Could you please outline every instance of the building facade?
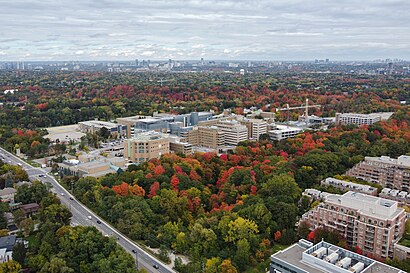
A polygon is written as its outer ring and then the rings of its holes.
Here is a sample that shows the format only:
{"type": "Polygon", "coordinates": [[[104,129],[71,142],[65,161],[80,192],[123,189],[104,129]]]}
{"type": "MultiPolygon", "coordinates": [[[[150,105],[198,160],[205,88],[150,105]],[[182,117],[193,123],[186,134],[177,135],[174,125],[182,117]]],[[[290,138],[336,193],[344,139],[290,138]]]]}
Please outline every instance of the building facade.
{"type": "Polygon", "coordinates": [[[329,185],[343,190],[350,191],[358,192],[374,196],[377,196],[378,190],[377,192],[377,188],[369,186],[370,185],[365,185],[351,182],[337,179],[329,177],[322,181],[321,180],[321,185],[329,185]]]}
{"type": "Polygon", "coordinates": [[[89,133],[93,134],[99,132],[104,126],[109,131],[111,135],[115,135],[126,136],[127,132],[127,126],[122,124],[115,123],[96,120],[91,120],[90,121],[78,122],[79,130],[84,133],[89,133]]]}
{"type": "Polygon", "coordinates": [[[222,121],[216,124],[216,126],[224,135],[224,144],[227,145],[237,146],[239,142],[248,140],[248,130],[246,126],[241,124],[237,121],[233,120],[228,120],[230,121],[222,121]]]}
{"type": "Polygon", "coordinates": [[[142,116],[138,115],[136,116],[132,116],[128,117],[118,118],[116,119],[117,123],[124,125],[127,127],[127,131],[126,136],[129,138],[133,136],[136,122],[142,119],[144,119],[148,117],[146,116],[142,116]]]}
{"type": "Polygon", "coordinates": [[[238,121],[242,124],[246,126],[248,130],[248,138],[251,140],[259,140],[260,136],[264,134],[267,134],[267,122],[262,119],[254,119],[243,118],[243,119],[238,121]]]}
{"type": "Polygon", "coordinates": [[[198,146],[213,149],[217,151],[224,145],[225,141],[225,136],[223,132],[219,130],[219,128],[215,126],[198,126],[189,131],[181,132],[181,141],[189,143],[193,146],[198,146]]]}
{"type": "Polygon", "coordinates": [[[272,130],[269,130],[268,132],[270,139],[275,141],[279,141],[283,139],[291,138],[295,137],[299,134],[303,132],[303,129],[296,127],[287,126],[283,125],[275,125],[272,130]]]}
{"type": "Polygon", "coordinates": [[[361,162],[356,165],[346,173],[346,175],[354,177],[378,184],[386,188],[394,189],[403,191],[410,192],[410,156],[403,155],[396,159],[385,156],[379,157],[365,157],[365,160],[361,162]]]}
{"type": "Polygon", "coordinates": [[[301,221],[306,221],[310,226],[311,230],[321,227],[327,227],[336,230],[343,236],[344,236],[349,247],[358,247],[362,250],[364,254],[380,259],[385,259],[389,257],[393,257],[393,245],[400,240],[404,232],[405,227],[406,215],[404,209],[398,207],[398,203],[394,201],[376,197],[360,193],[350,191],[342,195],[334,194],[327,195],[323,203],[303,215],[301,221]]]}
{"type": "Polygon", "coordinates": [[[128,139],[124,142],[124,157],[136,163],[140,164],[148,161],[153,158],[160,158],[162,154],[166,154],[170,152],[170,141],[167,135],[156,132],[146,132],[144,133],[139,133],[136,137],[128,139]]]}
{"type": "Polygon", "coordinates": [[[393,113],[388,112],[390,113],[374,113],[368,114],[346,113],[336,113],[336,125],[345,125],[349,124],[364,125],[371,125],[382,120],[388,119],[393,113]]]}

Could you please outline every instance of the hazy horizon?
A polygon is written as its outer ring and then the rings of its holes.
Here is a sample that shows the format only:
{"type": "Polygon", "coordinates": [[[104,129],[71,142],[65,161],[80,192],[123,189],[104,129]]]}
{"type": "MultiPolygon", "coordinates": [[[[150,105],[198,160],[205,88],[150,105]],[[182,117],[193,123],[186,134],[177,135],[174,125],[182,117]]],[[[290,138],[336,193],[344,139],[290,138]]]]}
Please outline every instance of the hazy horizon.
{"type": "Polygon", "coordinates": [[[372,61],[376,59],[410,59],[410,24],[408,17],[410,2],[405,0],[366,0],[358,2],[353,0],[344,0],[336,2],[323,0],[313,1],[290,0],[286,1],[262,1],[230,0],[224,1],[206,0],[106,1],[87,1],[17,0],[12,2],[0,0],[1,9],[0,14],[0,61],[109,61],[141,59],[164,60],[170,59],[181,60],[198,60],[202,58],[209,60],[243,61],[247,60],[262,61],[309,61],[328,58],[333,61],[372,61]]]}

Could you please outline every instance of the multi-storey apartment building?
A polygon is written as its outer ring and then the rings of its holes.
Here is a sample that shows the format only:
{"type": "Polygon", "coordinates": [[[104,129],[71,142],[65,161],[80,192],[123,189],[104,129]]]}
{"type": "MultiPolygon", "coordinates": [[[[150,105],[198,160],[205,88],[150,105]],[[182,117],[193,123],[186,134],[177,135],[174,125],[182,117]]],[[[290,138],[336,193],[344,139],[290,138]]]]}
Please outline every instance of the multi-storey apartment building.
{"type": "Polygon", "coordinates": [[[147,161],[153,158],[160,158],[162,155],[170,152],[170,141],[167,135],[157,132],[152,131],[148,132],[140,133],[133,138],[127,139],[124,143],[124,157],[130,160],[139,164],[147,161]]]}
{"type": "Polygon", "coordinates": [[[376,197],[360,193],[350,191],[342,195],[334,194],[327,195],[323,203],[303,215],[301,221],[306,221],[312,230],[321,227],[327,227],[338,231],[346,240],[349,247],[358,247],[362,250],[364,254],[381,259],[385,259],[393,256],[393,247],[395,243],[399,241],[404,232],[406,216],[404,209],[398,207],[398,203],[394,201],[376,197]]]}
{"type": "Polygon", "coordinates": [[[329,185],[343,190],[350,191],[359,192],[370,195],[377,196],[378,190],[377,192],[377,188],[367,185],[360,184],[342,180],[337,179],[329,177],[322,181],[321,180],[321,185],[329,185]]]}
{"type": "Polygon", "coordinates": [[[384,187],[395,189],[403,191],[410,192],[410,156],[402,155],[398,159],[394,159],[386,156],[378,157],[365,157],[365,160],[361,162],[356,165],[345,174],[351,176],[365,180],[371,182],[379,184],[384,187]]]}

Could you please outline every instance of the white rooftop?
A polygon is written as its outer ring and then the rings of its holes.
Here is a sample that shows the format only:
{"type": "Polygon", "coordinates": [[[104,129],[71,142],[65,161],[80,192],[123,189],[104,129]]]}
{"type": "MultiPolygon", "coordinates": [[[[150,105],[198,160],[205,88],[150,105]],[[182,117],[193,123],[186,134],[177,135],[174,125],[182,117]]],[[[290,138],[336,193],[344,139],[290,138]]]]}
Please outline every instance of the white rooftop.
{"type": "Polygon", "coordinates": [[[80,124],[84,124],[88,126],[106,127],[107,129],[115,127],[116,127],[120,124],[110,122],[95,120],[91,120],[87,121],[79,122],[80,124]]]}
{"type": "Polygon", "coordinates": [[[372,157],[365,157],[365,161],[371,161],[381,163],[385,163],[403,166],[406,167],[410,167],[410,156],[404,155],[402,155],[397,158],[398,159],[392,158],[388,157],[390,156],[372,157]]]}
{"type": "Polygon", "coordinates": [[[342,195],[332,194],[326,197],[326,202],[332,203],[359,211],[364,214],[381,219],[393,218],[404,209],[398,208],[398,202],[382,198],[360,193],[350,191],[342,195]]]}

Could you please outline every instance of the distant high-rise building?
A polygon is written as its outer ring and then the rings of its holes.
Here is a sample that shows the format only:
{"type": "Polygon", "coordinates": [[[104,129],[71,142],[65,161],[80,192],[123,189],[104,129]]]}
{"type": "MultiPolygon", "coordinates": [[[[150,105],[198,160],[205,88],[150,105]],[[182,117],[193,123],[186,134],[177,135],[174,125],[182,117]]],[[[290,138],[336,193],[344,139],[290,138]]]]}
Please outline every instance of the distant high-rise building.
{"type": "Polygon", "coordinates": [[[403,155],[395,159],[387,156],[377,157],[365,157],[365,160],[357,164],[345,174],[362,179],[371,182],[376,183],[382,186],[387,188],[405,191],[410,193],[410,156],[403,155]]]}

